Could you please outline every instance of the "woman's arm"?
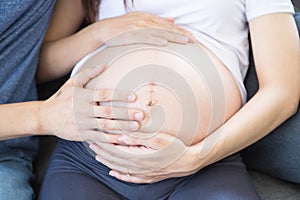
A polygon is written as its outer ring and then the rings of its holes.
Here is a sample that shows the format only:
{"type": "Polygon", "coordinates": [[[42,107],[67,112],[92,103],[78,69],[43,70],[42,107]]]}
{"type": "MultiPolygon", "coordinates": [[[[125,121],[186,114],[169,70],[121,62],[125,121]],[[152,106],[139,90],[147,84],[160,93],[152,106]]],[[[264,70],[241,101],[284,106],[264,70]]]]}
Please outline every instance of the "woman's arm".
{"type": "MultiPolygon", "coordinates": [[[[220,135],[219,141],[212,150],[212,154],[216,155],[217,160],[236,152],[246,147],[260,139],[269,133],[296,112],[299,104],[300,96],[300,54],[299,37],[294,19],[291,14],[272,14],[260,17],[249,22],[250,33],[251,37],[254,58],[259,84],[259,90],[251,100],[235,115],[223,126],[220,135]]],[[[203,160],[208,164],[214,162],[215,158],[209,156],[203,160]]]]}
{"type": "Polygon", "coordinates": [[[40,55],[38,71],[37,72],[37,81],[46,81],[57,78],[68,73],[76,63],[82,57],[97,47],[97,45],[90,36],[92,33],[85,32],[81,33],[77,32],[83,22],[85,14],[82,5],[81,0],[57,0],[54,8],[52,17],[51,21],[44,39],[40,55]],[[81,42],[76,38],[81,38],[86,42],[81,42]]]}
{"type": "Polygon", "coordinates": [[[120,127],[124,130],[137,130],[139,125],[136,121],[141,120],[135,117],[135,113],[140,113],[138,110],[125,108],[114,109],[113,116],[111,114],[111,108],[103,106],[97,106],[96,102],[108,102],[112,101],[127,102],[135,102],[135,96],[131,94],[124,92],[108,90],[89,90],[83,88],[87,83],[103,71],[105,67],[99,67],[92,69],[87,69],[81,72],[76,76],[68,80],[60,90],[49,99],[45,101],[36,101],[32,102],[8,104],[0,105],[0,140],[20,137],[32,135],[54,135],[67,140],[84,141],[106,141],[105,131],[120,129],[120,127]],[[115,117],[120,120],[113,120],[115,117]]]}
{"type": "Polygon", "coordinates": [[[259,82],[259,89],[256,95],[238,112],[219,129],[201,142],[191,147],[187,147],[175,138],[164,134],[157,134],[157,136],[148,140],[131,137],[123,137],[120,141],[130,145],[143,145],[152,148],[140,150],[135,148],[124,149],[125,153],[118,151],[110,144],[100,145],[91,145],[92,149],[98,153],[97,159],[113,169],[112,175],[125,181],[141,183],[147,183],[156,182],[168,178],[182,176],[191,174],[201,169],[206,166],[242,149],[259,140],[284,121],[295,113],[299,104],[300,94],[300,57],[299,38],[293,17],[289,14],[271,14],[254,19],[249,22],[254,55],[259,82]],[[161,167],[161,160],[169,159],[170,153],[162,149],[169,143],[175,146],[171,149],[179,149],[183,155],[167,166],[161,167]],[[159,154],[153,152],[153,148],[160,152],[159,154]],[[125,176],[129,169],[131,176],[125,176]],[[140,152],[141,156],[137,156],[136,152],[140,152]],[[132,150],[133,154],[127,152],[132,150]]]}
{"type": "Polygon", "coordinates": [[[147,43],[159,45],[165,45],[167,41],[172,41],[180,43],[187,43],[188,41],[193,39],[190,33],[176,26],[172,20],[173,19],[165,19],[148,14],[135,12],[127,14],[123,16],[98,21],[80,30],[79,31],[80,26],[83,22],[85,15],[81,0],[57,0],[54,10],[52,19],[44,40],[40,56],[40,60],[37,75],[37,81],[45,81],[60,77],[61,76],[68,73],[78,61],[86,55],[105,43],[118,34],[134,30],[152,28],[153,36],[132,36],[129,38],[122,38],[123,41],[119,40],[110,41],[110,45],[119,45],[126,44],[125,40],[127,39],[129,43],[147,43]]]}

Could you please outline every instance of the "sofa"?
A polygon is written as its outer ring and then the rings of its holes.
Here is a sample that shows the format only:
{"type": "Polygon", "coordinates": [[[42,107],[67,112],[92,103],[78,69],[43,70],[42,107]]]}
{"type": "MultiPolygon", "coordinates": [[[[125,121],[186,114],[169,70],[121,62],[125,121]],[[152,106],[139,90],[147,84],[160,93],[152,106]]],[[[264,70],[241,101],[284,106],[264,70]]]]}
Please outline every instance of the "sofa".
{"type": "MultiPolygon", "coordinates": [[[[265,170],[268,166],[268,162],[275,162],[270,155],[272,154],[264,143],[260,142],[255,144],[241,152],[249,171],[249,173],[258,192],[263,200],[300,200],[300,185],[282,180],[280,172],[281,169],[273,169],[278,171],[279,175],[275,174],[267,174],[265,170]],[[261,159],[266,161],[266,166],[256,166],[255,159],[261,159]],[[252,169],[259,169],[256,171],[252,169]]],[[[36,192],[38,194],[48,162],[50,156],[57,142],[57,138],[50,136],[40,136],[40,149],[38,153],[37,158],[34,164],[34,171],[36,175],[33,185],[36,192]]],[[[39,95],[40,99],[46,99],[54,93],[68,78],[68,75],[60,79],[43,84],[38,86],[39,95]]],[[[250,60],[251,65],[245,81],[245,84],[249,94],[249,99],[257,91],[257,80],[254,67],[253,66],[253,59],[250,60]]],[[[267,142],[270,138],[268,137],[276,137],[276,133],[263,138],[263,142],[267,142]]],[[[292,120],[296,120],[300,121],[299,109],[297,113],[292,120]]],[[[293,1],[294,5],[300,7],[299,0],[293,1]]],[[[300,135],[300,127],[293,127],[299,130],[300,135]]],[[[298,17],[300,18],[300,12],[298,17]]],[[[300,23],[300,19],[299,19],[298,23],[300,23]]],[[[288,156],[287,154],[282,156],[288,156]]],[[[286,124],[283,128],[287,126],[286,124]]]]}

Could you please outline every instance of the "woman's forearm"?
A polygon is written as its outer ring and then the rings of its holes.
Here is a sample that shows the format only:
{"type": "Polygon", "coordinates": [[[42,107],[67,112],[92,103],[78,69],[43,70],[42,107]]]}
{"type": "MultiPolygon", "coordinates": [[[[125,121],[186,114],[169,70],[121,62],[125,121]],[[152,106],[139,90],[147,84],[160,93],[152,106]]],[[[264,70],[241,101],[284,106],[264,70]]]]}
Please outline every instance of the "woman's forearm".
{"type": "Polygon", "coordinates": [[[295,96],[289,95],[284,91],[280,92],[275,88],[263,91],[259,91],[247,104],[216,132],[209,136],[202,142],[193,147],[195,154],[199,156],[195,164],[198,165],[199,169],[204,167],[236,152],[252,144],[265,136],[284,121],[295,113],[300,99],[295,96]]]}
{"type": "Polygon", "coordinates": [[[96,28],[97,24],[93,24],[78,32],[73,35],[54,41],[45,41],[42,47],[40,58],[39,66],[37,76],[38,81],[46,81],[60,77],[65,74],[69,73],[76,63],[86,55],[94,50],[103,44],[100,33],[98,33],[101,30],[96,28]]]}

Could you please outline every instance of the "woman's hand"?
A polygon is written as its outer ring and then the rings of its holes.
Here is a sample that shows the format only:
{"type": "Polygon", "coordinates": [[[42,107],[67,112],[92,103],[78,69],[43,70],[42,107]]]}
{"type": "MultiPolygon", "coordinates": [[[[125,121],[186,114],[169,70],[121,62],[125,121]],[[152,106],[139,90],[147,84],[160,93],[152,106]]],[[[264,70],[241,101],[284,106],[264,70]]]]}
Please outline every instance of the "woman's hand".
{"type": "Polygon", "coordinates": [[[134,102],[136,98],[133,94],[117,91],[103,89],[97,90],[93,90],[85,89],[84,86],[91,80],[100,74],[104,71],[104,67],[97,67],[93,69],[87,69],[81,72],[76,76],[67,81],[64,86],[49,99],[41,103],[40,110],[40,126],[41,132],[52,134],[64,139],[78,141],[106,141],[105,132],[109,132],[115,130],[131,131],[139,129],[139,124],[137,121],[142,120],[143,116],[142,112],[138,110],[118,107],[114,108],[110,106],[101,106],[101,102],[109,102],[113,101],[122,102],[134,102]]]}
{"type": "Polygon", "coordinates": [[[52,19],[44,39],[40,55],[38,71],[37,72],[37,81],[42,82],[52,80],[70,72],[76,63],[85,56],[103,45],[112,46],[117,46],[129,44],[141,44],[166,45],[169,41],[184,44],[195,40],[191,33],[175,25],[173,19],[163,18],[144,13],[137,12],[133,12],[117,17],[105,19],[95,22],[79,30],[85,15],[81,0],[74,0],[70,1],[62,0],[57,0],[55,6],[52,19]]]}
{"type": "Polygon", "coordinates": [[[132,44],[141,43],[146,44],[161,45],[165,45],[169,42],[167,41],[184,44],[195,41],[195,40],[192,34],[186,30],[174,24],[174,20],[170,18],[164,18],[155,16],[150,14],[138,12],[130,12],[130,13],[117,17],[101,20],[95,23],[96,29],[100,32],[95,36],[102,40],[100,42],[104,43],[109,46],[116,46],[132,44]]]}
{"type": "Polygon", "coordinates": [[[108,140],[113,141],[119,141],[112,143],[94,143],[89,146],[97,155],[96,160],[111,168],[110,174],[120,180],[128,182],[139,183],[154,183],[168,178],[186,176],[194,173],[201,168],[201,161],[199,153],[197,153],[196,148],[199,148],[200,143],[190,147],[186,146],[183,142],[175,137],[165,133],[158,133],[160,134],[153,135],[147,138],[143,138],[130,135],[125,135],[121,136],[111,135],[107,135],[108,140]]]}

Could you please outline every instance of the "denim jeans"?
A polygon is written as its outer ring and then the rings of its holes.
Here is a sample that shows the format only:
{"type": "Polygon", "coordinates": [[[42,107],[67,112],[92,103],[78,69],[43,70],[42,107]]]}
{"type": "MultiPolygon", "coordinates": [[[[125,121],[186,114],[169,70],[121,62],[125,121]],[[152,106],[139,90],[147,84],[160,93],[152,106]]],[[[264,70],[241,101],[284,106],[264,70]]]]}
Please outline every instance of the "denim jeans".
{"type": "Polygon", "coordinates": [[[33,189],[30,185],[30,182],[33,177],[32,170],[32,161],[23,156],[22,157],[10,156],[4,157],[6,156],[1,156],[0,161],[0,200],[32,200],[34,197],[33,189]]]}
{"type": "Polygon", "coordinates": [[[152,184],[135,184],[121,181],[109,175],[110,169],[97,161],[95,159],[84,144],[77,142],[73,142],[60,140],[52,156],[40,193],[39,200],[58,200],[65,199],[80,200],[85,199],[89,200],[126,199],[160,200],[164,199],[175,200],[182,200],[186,199],[197,200],[256,200],[260,199],[253,185],[239,154],[236,154],[222,160],[204,168],[196,173],[189,176],[166,179],[152,184]]]}

